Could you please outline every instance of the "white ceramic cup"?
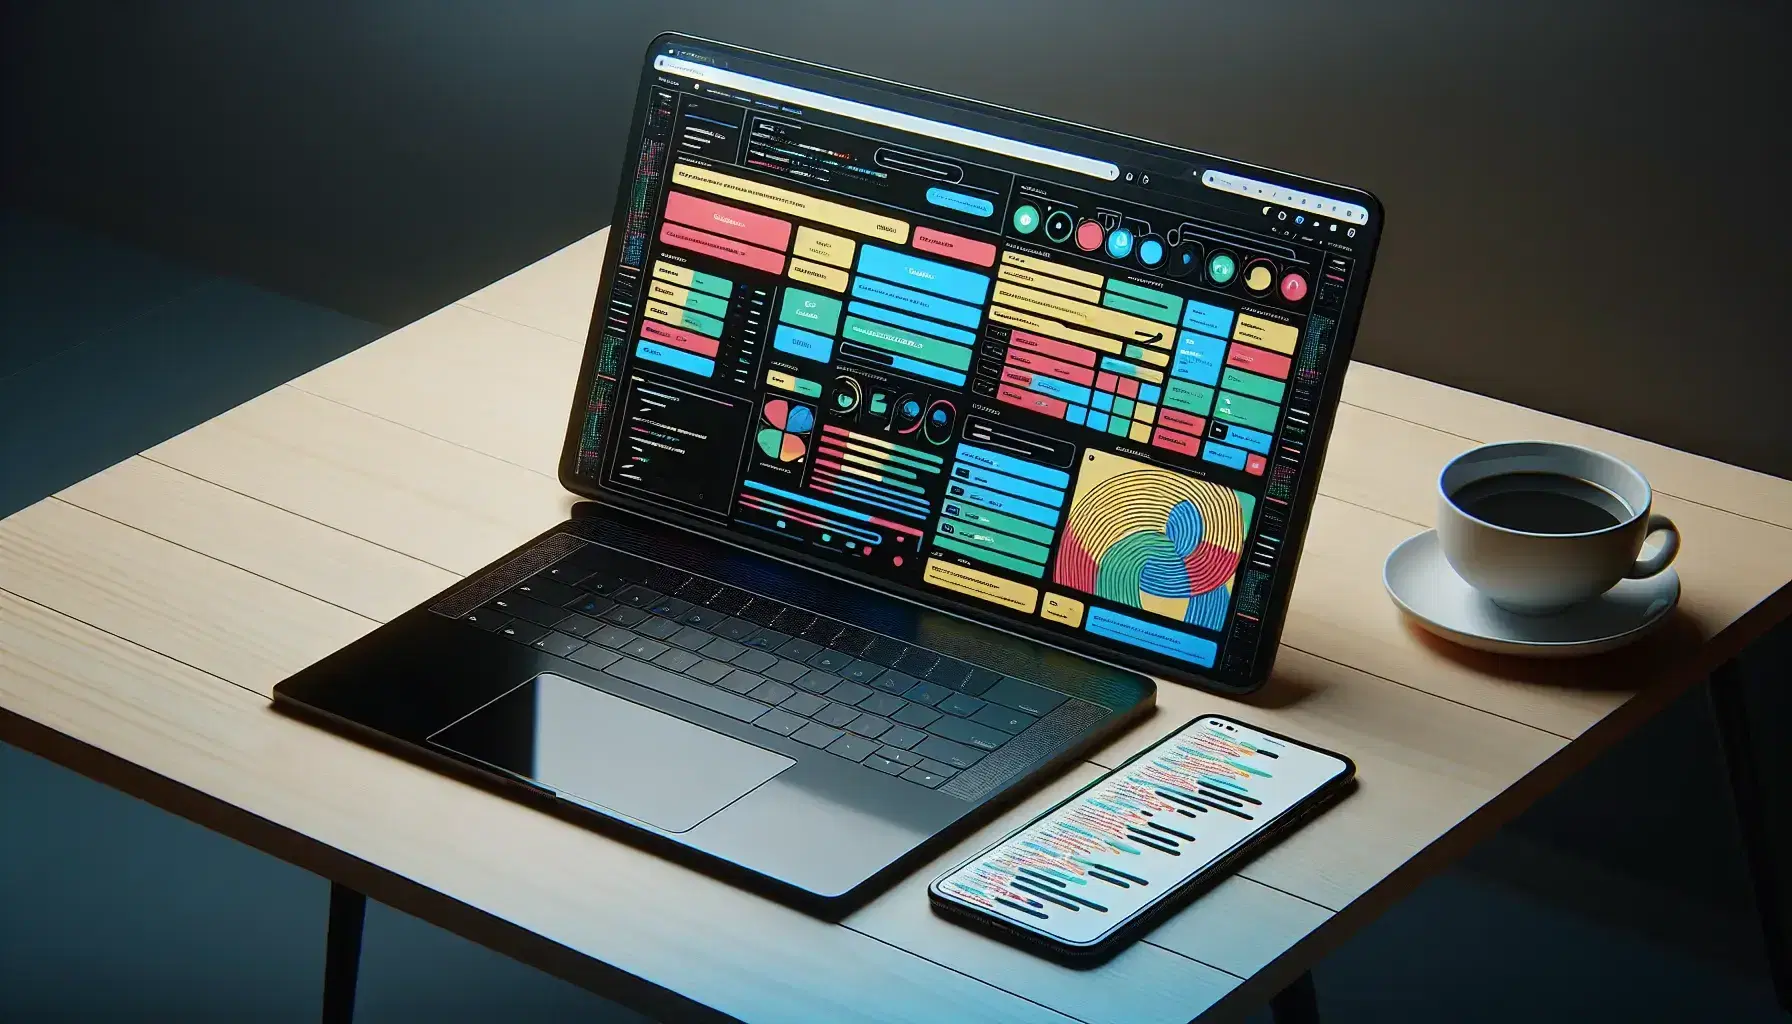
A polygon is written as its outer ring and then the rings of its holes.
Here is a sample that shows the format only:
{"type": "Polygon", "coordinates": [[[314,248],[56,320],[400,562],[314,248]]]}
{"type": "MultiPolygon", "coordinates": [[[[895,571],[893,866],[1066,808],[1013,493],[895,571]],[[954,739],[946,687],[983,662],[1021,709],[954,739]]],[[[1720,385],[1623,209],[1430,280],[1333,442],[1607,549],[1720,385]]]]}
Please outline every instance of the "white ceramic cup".
{"type": "Polygon", "coordinates": [[[1680,539],[1676,526],[1665,516],[1652,513],[1652,490],[1640,471],[1613,456],[1579,446],[1545,441],[1514,441],[1484,445],[1460,454],[1443,468],[1438,481],[1437,524],[1440,546],[1451,566],[1464,580],[1501,607],[1524,614],[1547,614],[1595,598],[1624,578],[1644,578],[1663,572],[1677,555],[1680,539]],[[1537,533],[1507,528],[1473,517],[1451,498],[1472,483],[1511,473],[1547,473],[1573,477],[1593,484],[1619,499],[1630,516],[1612,527],[1582,533],[1537,533]],[[1664,543],[1648,558],[1638,558],[1648,537],[1661,533],[1664,543]]]}

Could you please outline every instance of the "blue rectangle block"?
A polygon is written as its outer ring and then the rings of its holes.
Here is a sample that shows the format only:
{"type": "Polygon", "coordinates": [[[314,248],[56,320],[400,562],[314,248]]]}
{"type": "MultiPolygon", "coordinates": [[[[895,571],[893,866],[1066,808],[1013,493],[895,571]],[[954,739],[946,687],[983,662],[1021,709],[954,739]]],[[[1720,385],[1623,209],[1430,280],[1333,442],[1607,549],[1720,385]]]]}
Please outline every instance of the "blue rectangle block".
{"type": "Polygon", "coordinates": [[[637,357],[703,377],[711,377],[714,373],[714,361],[710,359],[641,338],[636,351],[637,357]]]}
{"type": "Polygon", "coordinates": [[[1264,455],[1269,455],[1272,437],[1264,432],[1232,423],[1221,422],[1217,425],[1225,430],[1224,438],[1227,442],[1264,455]]]}
{"type": "Polygon", "coordinates": [[[1082,425],[1085,421],[1088,411],[1087,407],[1079,405],[1068,405],[1064,418],[1067,422],[1078,425],[1082,425]]]}
{"type": "Polygon", "coordinates": [[[1230,336],[1234,313],[1230,310],[1194,300],[1190,300],[1185,310],[1181,326],[1222,338],[1230,336]]]}
{"type": "Polygon", "coordinates": [[[930,187],[925,194],[928,202],[941,207],[986,218],[994,214],[994,205],[990,200],[938,187],[930,187]]]}
{"type": "Polygon", "coordinates": [[[1092,404],[1094,408],[1104,412],[1111,410],[1114,398],[1114,393],[1103,391],[1094,391],[1092,398],[1092,404]]]}
{"type": "Polygon", "coordinates": [[[832,356],[833,339],[785,324],[779,324],[774,332],[773,349],[826,364],[832,356]]]}
{"type": "Polygon", "coordinates": [[[1059,520],[1059,509],[1046,506],[956,480],[952,480],[947,483],[946,497],[957,498],[987,509],[1012,515],[1054,528],[1059,520]]]}
{"type": "Polygon", "coordinates": [[[892,368],[918,376],[941,381],[956,387],[962,387],[966,381],[966,377],[963,373],[930,363],[902,356],[890,355],[889,364],[892,368]]]}
{"type": "Polygon", "coordinates": [[[1090,401],[1090,389],[1036,372],[1028,385],[1030,390],[1073,403],[1086,404],[1090,401]]]}
{"type": "Polygon", "coordinates": [[[989,277],[903,252],[889,250],[875,245],[861,245],[858,272],[980,307],[988,296],[989,277]]]}
{"type": "MultiPolygon", "coordinates": [[[[1086,425],[1093,430],[1102,431],[1106,429],[1110,415],[1104,411],[1091,411],[1088,416],[1086,425]]],[[[1103,394],[1098,391],[1098,395],[1103,394]]]]}
{"type": "Polygon", "coordinates": [[[849,303],[849,312],[860,316],[917,331],[933,336],[971,346],[977,340],[974,333],[934,322],[863,302],[854,301],[849,303]]]}
{"type": "Polygon", "coordinates": [[[1131,377],[1142,380],[1141,368],[1131,363],[1111,357],[1103,357],[1100,364],[1101,369],[1113,372],[1119,375],[1131,377]]]}
{"type": "Polygon", "coordinates": [[[1066,471],[1020,459],[1013,456],[978,447],[967,443],[960,443],[955,454],[956,461],[1005,473],[1009,475],[1045,484],[1061,491],[1068,487],[1071,478],[1066,471]]]}
{"type": "Polygon", "coordinates": [[[1161,389],[1158,385],[1150,384],[1142,384],[1139,390],[1138,401],[1147,404],[1157,404],[1161,396],[1161,389]]]}
{"type": "Polygon", "coordinates": [[[1061,507],[1065,498],[1063,490],[1034,483],[979,467],[956,462],[952,469],[952,478],[956,480],[1038,502],[1049,507],[1061,507]]]}
{"type": "Polygon", "coordinates": [[[852,292],[854,297],[899,308],[906,311],[973,328],[981,324],[981,309],[865,277],[858,277],[853,281],[852,292]]]}
{"type": "Polygon", "coordinates": [[[1202,459],[1231,469],[1243,469],[1246,463],[1246,453],[1238,448],[1208,440],[1204,443],[1201,454],[1202,459]]]}
{"type": "Polygon", "coordinates": [[[1222,362],[1227,345],[1225,340],[1182,331],[1179,337],[1171,369],[1171,375],[1210,386],[1217,384],[1222,370],[1222,362]]]}
{"type": "Polygon", "coordinates": [[[1217,645],[1206,639],[1162,625],[1100,607],[1094,607],[1089,610],[1084,627],[1093,634],[1203,667],[1213,667],[1217,653],[1217,645]]]}

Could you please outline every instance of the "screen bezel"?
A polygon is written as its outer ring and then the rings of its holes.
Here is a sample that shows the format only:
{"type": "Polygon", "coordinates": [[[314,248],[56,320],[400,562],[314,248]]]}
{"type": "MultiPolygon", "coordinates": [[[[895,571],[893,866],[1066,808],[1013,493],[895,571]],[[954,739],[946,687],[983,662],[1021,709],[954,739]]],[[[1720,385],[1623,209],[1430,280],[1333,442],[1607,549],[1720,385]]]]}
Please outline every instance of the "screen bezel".
{"type": "Polygon", "coordinates": [[[1337,795],[1356,776],[1356,765],[1348,756],[1222,715],[1199,715],[1113,769],[1096,777],[1076,791],[937,876],[927,887],[931,903],[947,906],[952,913],[975,919],[980,923],[1071,956],[1097,956],[1143,923],[1149,922],[1172,901],[1231,869],[1234,864],[1337,795]],[[993,914],[941,890],[942,883],[1038,823],[1084,797],[1092,789],[1119,774],[1184,733],[1204,723],[1218,721],[1247,735],[1259,735],[1338,761],[1339,770],[1291,804],[1287,809],[1242,837],[1238,842],[1091,940],[1072,942],[1037,926],[993,914]]]}
{"type": "MultiPolygon", "coordinates": [[[[575,494],[632,511],[666,524],[763,555],[824,572],[875,591],[1135,671],[1231,695],[1250,693],[1261,687],[1273,671],[1294,580],[1372,270],[1384,216],[1380,201],[1368,191],[979,101],[681,33],[663,33],[650,43],[644,56],[600,279],[558,469],[560,484],[575,494]],[[1165,161],[1214,161],[1303,190],[1317,187],[1352,199],[1371,211],[1364,232],[1361,280],[1350,286],[1339,314],[1338,331],[1311,427],[1308,464],[1291,502],[1284,551],[1271,580],[1250,672],[1234,677],[1078,634],[1061,634],[1016,617],[1011,619],[946,593],[912,586],[783,545],[763,541],[602,485],[599,467],[587,475],[579,471],[579,445],[613,277],[621,256],[620,238],[612,227],[625,221],[633,166],[628,156],[638,152],[647,114],[644,99],[655,75],[654,58],[666,46],[680,43],[889,92],[909,99],[976,111],[1043,132],[1080,137],[1099,145],[1118,146],[1165,161]]],[[[608,450],[614,421],[603,424],[602,447],[608,450]]]]}

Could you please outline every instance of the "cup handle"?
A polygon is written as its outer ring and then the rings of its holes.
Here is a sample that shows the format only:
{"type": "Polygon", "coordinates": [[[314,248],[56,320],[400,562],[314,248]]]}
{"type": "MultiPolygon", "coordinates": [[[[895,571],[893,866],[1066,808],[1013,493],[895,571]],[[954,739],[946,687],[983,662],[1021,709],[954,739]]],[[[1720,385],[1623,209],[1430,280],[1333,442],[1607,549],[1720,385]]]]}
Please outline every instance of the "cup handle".
{"type": "Polygon", "coordinates": [[[1648,519],[1644,542],[1659,531],[1665,533],[1665,543],[1653,556],[1637,559],[1627,576],[1633,579],[1647,578],[1659,574],[1674,561],[1680,546],[1680,536],[1674,523],[1667,516],[1652,513],[1648,519]]]}

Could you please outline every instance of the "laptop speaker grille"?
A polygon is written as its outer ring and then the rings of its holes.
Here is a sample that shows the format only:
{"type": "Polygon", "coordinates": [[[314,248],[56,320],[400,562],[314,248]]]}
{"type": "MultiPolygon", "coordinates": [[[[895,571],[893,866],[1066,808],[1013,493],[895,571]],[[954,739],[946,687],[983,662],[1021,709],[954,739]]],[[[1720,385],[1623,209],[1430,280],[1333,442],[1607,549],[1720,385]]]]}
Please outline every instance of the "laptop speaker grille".
{"type": "Polygon", "coordinates": [[[468,581],[430,606],[430,612],[452,618],[460,618],[573,552],[585,547],[587,542],[571,534],[557,533],[511,559],[468,581]]]}
{"type": "Polygon", "coordinates": [[[1111,713],[1098,705],[1072,698],[1058,707],[1033,727],[948,781],[939,791],[964,800],[977,800],[1012,780],[1034,764],[1051,757],[1087,735],[1092,727],[1111,713]]]}

